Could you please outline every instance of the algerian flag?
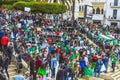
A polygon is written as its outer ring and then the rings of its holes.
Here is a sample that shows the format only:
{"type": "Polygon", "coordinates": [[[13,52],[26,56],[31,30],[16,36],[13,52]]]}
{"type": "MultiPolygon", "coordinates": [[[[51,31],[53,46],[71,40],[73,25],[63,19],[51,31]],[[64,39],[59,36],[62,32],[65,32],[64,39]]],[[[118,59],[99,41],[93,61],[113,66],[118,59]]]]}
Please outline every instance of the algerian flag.
{"type": "Polygon", "coordinates": [[[84,70],[85,77],[86,76],[92,76],[93,74],[93,70],[89,67],[90,68],[85,67],[84,70]]]}

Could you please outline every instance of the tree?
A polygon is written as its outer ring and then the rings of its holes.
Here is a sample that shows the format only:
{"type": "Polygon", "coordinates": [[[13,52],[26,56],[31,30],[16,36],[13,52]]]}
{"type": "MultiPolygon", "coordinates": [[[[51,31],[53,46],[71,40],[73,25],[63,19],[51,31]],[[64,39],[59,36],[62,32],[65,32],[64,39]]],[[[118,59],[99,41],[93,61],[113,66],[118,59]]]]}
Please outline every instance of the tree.
{"type": "Polygon", "coordinates": [[[37,13],[40,12],[44,14],[44,13],[51,14],[59,14],[63,12],[66,12],[67,7],[66,6],[66,5],[56,3],[52,3],[40,2],[25,2],[21,1],[19,2],[15,2],[17,3],[13,4],[13,8],[14,8],[18,10],[24,10],[24,7],[30,7],[31,8],[31,12],[37,13]],[[62,9],[61,11],[61,7],[63,7],[62,9]]]}
{"type": "MultiPolygon", "coordinates": [[[[74,12],[75,12],[75,0],[53,0],[54,1],[50,0],[50,3],[56,2],[55,3],[64,4],[64,5],[67,5],[67,9],[68,11],[72,11],[72,18],[74,20],[74,12]]],[[[47,3],[49,0],[46,0],[47,3]]],[[[61,13],[63,17],[63,13],[61,13]]],[[[42,0],[42,1],[45,1],[45,0],[42,0]]],[[[61,7],[62,8],[62,7],[61,7]]],[[[62,10],[62,9],[61,10],[62,10]]]]}

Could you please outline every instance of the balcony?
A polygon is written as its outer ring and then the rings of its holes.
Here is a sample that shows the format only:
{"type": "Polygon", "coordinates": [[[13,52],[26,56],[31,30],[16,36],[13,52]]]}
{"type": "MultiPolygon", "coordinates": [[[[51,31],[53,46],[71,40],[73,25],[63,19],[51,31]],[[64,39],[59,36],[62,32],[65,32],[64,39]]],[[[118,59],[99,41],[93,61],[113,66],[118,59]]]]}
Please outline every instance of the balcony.
{"type": "Polygon", "coordinates": [[[120,8],[120,2],[118,5],[114,5],[114,3],[110,3],[111,8],[120,8]]]}
{"type": "Polygon", "coordinates": [[[106,19],[110,20],[108,21],[116,21],[120,22],[120,18],[116,18],[108,16],[110,17],[106,19]]]}

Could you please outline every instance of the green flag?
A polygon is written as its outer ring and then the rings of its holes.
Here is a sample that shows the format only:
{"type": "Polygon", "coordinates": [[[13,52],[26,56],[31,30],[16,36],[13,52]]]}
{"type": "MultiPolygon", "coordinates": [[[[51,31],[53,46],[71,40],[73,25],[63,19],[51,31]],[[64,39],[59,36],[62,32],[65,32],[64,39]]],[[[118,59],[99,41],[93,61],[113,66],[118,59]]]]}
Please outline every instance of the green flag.
{"type": "Polygon", "coordinates": [[[44,75],[45,77],[46,73],[46,69],[40,68],[38,68],[38,74],[40,75],[44,75]]]}
{"type": "Polygon", "coordinates": [[[90,68],[85,67],[84,70],[85,77],[86,76],[92,76],[93,74],[93,70],[89,67],[90,68]]]}

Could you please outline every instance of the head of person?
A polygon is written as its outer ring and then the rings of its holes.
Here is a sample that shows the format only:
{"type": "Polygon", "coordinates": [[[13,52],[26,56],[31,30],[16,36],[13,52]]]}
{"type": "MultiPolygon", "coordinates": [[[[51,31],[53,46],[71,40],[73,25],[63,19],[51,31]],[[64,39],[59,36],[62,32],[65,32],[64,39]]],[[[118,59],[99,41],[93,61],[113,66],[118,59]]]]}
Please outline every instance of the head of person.
{"type": "Polygon", "coordinates": [[[4,56],[7,57],[8,55],[9,54],[5,53],[4,56]]]}
{"type": "Polygon", "coordinates": [[[22,73],[21,72],[20,68],[18,71],[18,74],[22,73]]]}

